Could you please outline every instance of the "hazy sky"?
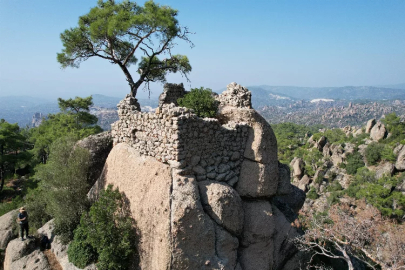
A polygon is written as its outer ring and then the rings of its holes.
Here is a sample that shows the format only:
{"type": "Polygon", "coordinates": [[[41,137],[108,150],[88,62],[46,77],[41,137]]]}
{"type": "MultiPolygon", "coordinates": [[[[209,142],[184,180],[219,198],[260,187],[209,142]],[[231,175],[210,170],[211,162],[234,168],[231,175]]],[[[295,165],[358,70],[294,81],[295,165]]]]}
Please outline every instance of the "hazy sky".
{"type": "MultiPolygon", "coordinates": [[[[190,78],[191,84],[178,76],[169,76],[169,82],[185,82],[186,88],[203,86],[217,90],[234,81],[246,86],[252,85],[336,86],[359,85],[381,85],[405,83],[405,0],[399,0],[290,0],[162,0],[156,2],[179,9],[178,21],[196,34],[190,37],[196,46],[192,49],[186,44],[180,42],[175,52],[187,55],[193,68],[190,78]]],[[[97,0],[0,0],[0,96],[17,95],[34,95],[48,98],[82,96],[98,93],[122,98],[130,90],[119,67],[100,59],[91,58],[78,69],[61,70],[55,55],[63,49],[58,35],[66,29],[77,25],[78,17],[86,13],[96,4],[97,0]]],[[[163,87],[159,84],[152,87],[152,95],[158,95],[163,87]]],[[[137,77],[136,68],[132,66],[133,77],[137,77]]],[[[140,97],[144,97],[147,93],[140,91],[140,97]]]]}

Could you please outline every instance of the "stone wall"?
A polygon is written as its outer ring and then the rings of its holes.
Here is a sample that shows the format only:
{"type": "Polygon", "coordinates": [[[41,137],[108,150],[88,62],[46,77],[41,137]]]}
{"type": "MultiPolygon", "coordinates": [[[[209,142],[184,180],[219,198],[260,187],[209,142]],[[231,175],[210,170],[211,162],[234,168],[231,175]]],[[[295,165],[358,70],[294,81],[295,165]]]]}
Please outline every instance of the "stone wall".
{"type": "Polygon", "coordinates": [[[220,102],[216,119],[197,117],[192,110],[176,106],[175,101],[185,93],[182,85],[166,84],[157,109],[152,113],[140,112],[136,99],[127,96],[118,106],[120,120],[112,125],[112,134],[115,145],[108,157],[101,176],[91,190],[91,197],[95,199],[101,190],[111,183],[126,195],[140,240],[138,246],[141,269],[202,269],[263,270],[278,269],[288,270],[299,269],[300,264],[297,260],[296,250],[289,239],[299,234],[291,224],[305,200],[305,193],[291,185],[289,168],[279,163],[277,157],[277,141],[271,126],[251,106],[251,93],[245,88],[232,82],[223,93],[215,98],[220,102]]]}
{"type": "MultiPolygon", "coordinates": [[[[181,170],[180,174],[185,175],[194,174],[199,181],[206,180],[226,181],[232,185],[238,181],[238,177],[248,134],[248,125],[244,122],[239,123],[231,122],[221,125],[218,119],[197,117],[190,109],[177,107],[172,103],[164,103],[153,113],[144,113],[131,108],[129,96],[119,104],[120,120],[112,124],[112,134],[114,138],[114,145],[125,141],[143,155],[155,157],[159,161],[169,164],[173,167],[181,170]],[[122,104],[128,104],[126,109],[122,104]]],[[[173,101],[173,97],[177,98],[186,92],[182,85],[166,84],[164,93],[168,101],[173,101]]]]}

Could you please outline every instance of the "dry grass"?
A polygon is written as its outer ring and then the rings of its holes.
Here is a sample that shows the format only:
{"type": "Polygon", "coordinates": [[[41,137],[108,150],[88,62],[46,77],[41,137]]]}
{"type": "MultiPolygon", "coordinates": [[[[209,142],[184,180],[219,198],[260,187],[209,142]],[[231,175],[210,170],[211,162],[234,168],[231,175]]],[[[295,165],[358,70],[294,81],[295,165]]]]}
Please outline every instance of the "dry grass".
{"type": "Polygon", "coordinates": [[[47,258],[49,263],[52,270],[63,270],[62,266],[59,263],[56,258],[55,254],[49,249],[48,249],[44,251],[44,253],[47,258]]]}

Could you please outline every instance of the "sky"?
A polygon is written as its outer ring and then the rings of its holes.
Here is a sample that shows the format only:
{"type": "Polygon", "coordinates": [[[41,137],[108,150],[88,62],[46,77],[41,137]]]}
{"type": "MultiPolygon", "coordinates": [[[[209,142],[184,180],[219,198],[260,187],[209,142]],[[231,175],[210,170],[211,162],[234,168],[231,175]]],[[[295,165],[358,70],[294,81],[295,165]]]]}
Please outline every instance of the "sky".
{"type": "MultiPolygon", "coordinates": [[[[168,75],[168,82],[183,83],[187,89],[204,86],[217,91],[233,81],[245,86],[260,85],[317,87],[330,86],[393,85],[405,82],[405,0],[399,0],[175,0],[156,0],[162,5],[167,5],[179,10],[178,19],[182,26],[187,26],[194,34],[189,37],[194,42],[194,49],[180,40],[174,52],[188,56],[192,67],[188,82],[179,75],[168,75]]],[[[62,50],[62,44],[58,35],[66,29],[77,26],[78,18],[97,4],[97,0],[72,0],[66,1],[44,0],[0,0],[0,96],[21,95],[41,97],[51,99],[98,94],[119,97],[123,97],[130,91],[124,76],[119,67],[101,59],[90,58],[77,69],[61,69],[56,60],[56,54],[62,50]]],[[[151,96],[160,95],[163,85],[157,84],[151,86],[151,96]]],[[[140,90],[138,97],[143,98],[148,97],[148,92],[140,90]]],[[[136,80],[137,75],[135,66],[129,69],[136,80]]],[[[143,4],[143,0],[136,3],[143,4]]]]}

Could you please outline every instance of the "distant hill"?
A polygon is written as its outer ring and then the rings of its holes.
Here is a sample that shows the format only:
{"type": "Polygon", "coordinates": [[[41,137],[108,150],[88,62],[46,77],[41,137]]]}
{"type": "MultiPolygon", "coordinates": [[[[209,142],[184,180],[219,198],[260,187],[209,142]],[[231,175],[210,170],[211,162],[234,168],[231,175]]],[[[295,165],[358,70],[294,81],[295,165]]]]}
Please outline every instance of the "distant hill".
{"type": "Polygon", "coordinates": [[[345,100],[388,100],[405,99],[405,88],[402,89],[400,84],[397,89],[391,88],[369,86],[356,86],[334,87],[306,87],[284,86],[274,86],[263,85],[248,87],[249,89],[260,89],[268,91],[269,94],[274,94],[292,98],[302,100],[309,100],[322,98],[326,99],[345,100]]]}
{"type": "MultiPolygon", "coordinates": [[[[60,111],[56,100],[50,100],[42,98],[27,96],[8,96],[4,97],[0,97],[0,119],[4,119],[10,123],[18,123],[21,127],[25,127],[27,125],[31,126],[33,115],[38,112],[45,116],[51,113],[56,113],[60,111]]],[[[107,96],[98,94],[94,94],[93,97],[94,109],[98,111],[102,108],[116,112],[116,106],[122,98],[107,96]]],[[[139,99],[141,106],[148,106],[156,109],[158,102],[157,97],[156,99],[139,99]]]]}

